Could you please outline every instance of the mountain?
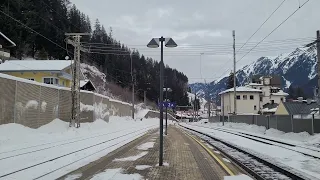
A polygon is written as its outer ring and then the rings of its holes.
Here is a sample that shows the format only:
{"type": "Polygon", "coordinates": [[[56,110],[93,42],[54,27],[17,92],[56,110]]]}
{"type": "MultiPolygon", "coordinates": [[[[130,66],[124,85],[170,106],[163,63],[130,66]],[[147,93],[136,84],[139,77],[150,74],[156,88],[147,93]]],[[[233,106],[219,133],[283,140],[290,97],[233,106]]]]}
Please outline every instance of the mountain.
{"type": "MultiPolygon", "coordinates": [[[[91,18],[82,12],[73,4],[68,0],[42,0],[36,3],[32,1],[20,0],[8,1],[0,1],[0,10],[6,13],[0,16],[1,32],[18,45],[10,49],[12,58],[23,59],[30,56],[34,59],[63,59],[67,56],[73,58],[74,49],[72,45],[67,45],[65,33],[88,33],[88,35],[81,37],[81,47],[91,52],[82,52],[80,58],[81,62],[92,65],[105,75],[104,79],[94,84],[101,84],[101,88],[105,87],[117,96],[121,96],[124,101],[131,101],[130,96],[124,94],[132,89],[134,83],[137,95],[141,100],[144,95],[144,91],[147,91],[146,95],[148,99],[156,104],[160,95],[159,82],[160,66],[159,61],[145,56],[137,50],[133,50],[114,37],[114,33],[111,27],[106,30],[106,25],[101,24],[98,19],[91,23],[91,18]]],[[[188,80],[187,76],[175,69],[166,66],[164,70],[167,78],[166,86],[171,88],[170,99],[180,105],[188,105],[188,98],[187,94],[188,80]]],[[[6,60],[8,57],[2,57],[0,53],[0,58],[6,60]]]]}
{"type": "MultiPolygon", "coordinates": [[[[254,75],[277,75],[281,77],[282,81],[282,88],[286,91],[290,86],[295,87],[302,87],[307,97],[313,97],[313,88],[317,86],[317,76],[316,47],[312,46],[307,48],[303,47],[296,48],[293,52],[285,54],[280,55],[275,57],[262,57],[252,63],[245,66],[237,71],[237,80],[239,83],[239,85],[244,85],[250,81],[250,77],[254,75]]],[[[212,82],[206,86],[205,84],[201,83],[195,83],[189,85],[193,93],[194,92],[200,92],[207,91],[210,97],[217,102],[221,102],[217,94],[226,89],[228,79],[228,75],[218,80],[212,82]]]]}

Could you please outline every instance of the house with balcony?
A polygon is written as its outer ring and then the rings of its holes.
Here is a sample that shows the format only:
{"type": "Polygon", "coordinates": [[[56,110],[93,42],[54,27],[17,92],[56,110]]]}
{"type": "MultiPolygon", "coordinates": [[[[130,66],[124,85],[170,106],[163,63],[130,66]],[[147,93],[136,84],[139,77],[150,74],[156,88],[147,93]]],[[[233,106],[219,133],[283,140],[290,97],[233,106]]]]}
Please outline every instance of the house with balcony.
{"type": "Polygon", "coordinates": [[[6,59],[10,57],[10,48],[15,47],[16,45],[16,44],[1,32],[0,33],[0,59],[6,59]]]}
{"type": "Polygon", "coordinates": [[[262,91],[262,93],[260,97],[260,105],[261,113],[264,114],[274,114],[276,110],[276,108],[280,103],[281,102],[285,102],[286,98],[289,94],[285,93],[280,87],[281,87],[281,80],[279,77],[275,76],[261,76],[258,78],[253,78],[251,83],[245,86],[255,89],[258,89],[262,91]]]}
{"type": "MultiPolygon", "coordinates": [[[[8,60],[1,64],[0,65],[0,73],[1,73],[21,78],[27,79],[31,81],[34,81],[47,84],[50,84],[62,87],[71,87],[72,76],[71,73],[71,66],[73,62],[72,60],[8,60]]],[[[84,79],[83,75],[81,75],[80,79],[84,79]]],[[[82,85],[85,85],[89,82],[87,82],[82,85]]]]}

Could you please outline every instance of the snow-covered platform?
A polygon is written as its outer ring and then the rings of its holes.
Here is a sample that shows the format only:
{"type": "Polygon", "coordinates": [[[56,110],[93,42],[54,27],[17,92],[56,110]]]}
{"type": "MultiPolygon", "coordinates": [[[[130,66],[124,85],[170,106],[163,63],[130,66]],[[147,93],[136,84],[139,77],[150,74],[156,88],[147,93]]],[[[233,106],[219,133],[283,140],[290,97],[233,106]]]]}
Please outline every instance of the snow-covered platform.
{"type": "MultiPolygon", "coordinates": [[[[159,149],[159,131],[151,131],[145,135],[119,148],[105,156],[60,178],[61,179],[131,179],[184,179],[223,179],[230,175],[221,166],[198,142],[188,135],[182,130],[172,124],[168,130],[168,134],[164,139],[164,161],[163,166],[159,167],[158,165],[159,149]]],[[[216,158],[220,158],[223,164],[236,175],[238,174],[242,174],[239,169],[213,149],[209,148],[212,153],[216,154],[216,158]]]]}

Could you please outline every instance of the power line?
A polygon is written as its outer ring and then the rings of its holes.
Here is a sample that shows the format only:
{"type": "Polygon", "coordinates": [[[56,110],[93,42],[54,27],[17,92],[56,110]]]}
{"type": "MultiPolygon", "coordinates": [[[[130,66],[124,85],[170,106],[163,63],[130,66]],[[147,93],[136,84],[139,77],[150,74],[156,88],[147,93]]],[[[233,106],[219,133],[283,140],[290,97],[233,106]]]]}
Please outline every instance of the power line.
{"type": "Polygon", "coordinates": [[[283,24],[291,17],[301,8],[307,3],[311,0],[308,0],[300,6],[291,14],[283,21],[275,28],[266,36],[260,41],[252,48],[243,56],[236,62],[239,62],[240,61],[247,55],[256,47],[267,38],[274,32],[283,24]]]}
{"type": "MultiPolygon", "coordinates": [[[[24,27],[28,29],[37,34],[46,39],[57,46],[64,50],[68,51],[68,50],[58,44],[45,36],[29,27],[21,22],[15,18],[11,16],[4,12],[5,11],[0,10],[1,13],[15,21],[24,27]]],[[[72,52],[71,54],[73,54],[72,52]]]]}
{"type": "MultiPolygon", "coordinates": [[[[300,6],[291,14],[283,21],[275,28],[266,36],[253,47],[243,56],[237,61],[236,62],[238,63],[240,61],[254,49],[267,38],[274,32],[283,24],[291,17],[302,7],[308,2],[311,0],[308,0],[300,6]]],[[[231,69],[228,69],[222,73],[218,78],[219,79],[228,71],[231,69]]]]}
{"type": "MultiPolygon", "coordinates": [[[[226,44],[196,44],[180,45],[176,48],[195,48],[210,47],[219,48],[223,47],[227,48],[228,47],[232,47],[232,44],[230,43],[226,44]]],[[[119,44],[115,44],[99,43],[81,42],[82,45],[84,45],[84,47],[89,47],[87,46],[93,45],[97,47],[101,47],[110,48],[119,46],[119,44]],[[97,46],[100,45],[102,46],[97,46]]],[[[300,37],[302,38],[285,39],[281,39],[269,41],[264,41],[264,43],[281,43],[289,41],[303,40],[310,39],[314,39],[314,37],[300,37]]],[[[126,46],[139,46],[143,47],[147,49],[146,45],[134,45],[126,44],[126,46]]],[[[254,44],[258,42],[256,42],[244,42],[247,44],[254,44]]],[[[236,45],[244,45],[244,43],[236,43],[236,45]]]]}
{"type": "Polygon", "coordinates": [[[273,15],[282,5],[286,0],[283,0],[279,5],[269,16],[260,26],[248,39],[241,47],[241,48],[237,50],[237,52],[241,50],[251,39],[262,27],[273,15]]]}

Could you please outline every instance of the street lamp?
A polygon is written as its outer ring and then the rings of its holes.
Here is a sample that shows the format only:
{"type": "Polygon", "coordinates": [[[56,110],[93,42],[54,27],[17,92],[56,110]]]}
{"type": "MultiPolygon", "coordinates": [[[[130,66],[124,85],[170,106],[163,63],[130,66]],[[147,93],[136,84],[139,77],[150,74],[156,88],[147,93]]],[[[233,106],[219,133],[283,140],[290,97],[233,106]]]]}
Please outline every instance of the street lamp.
{"type": "Polygon", "coordinates": [[[163,44],[165,41],[165,46],[168,47],[177,47],[177,45],[172,38],[165,38],[162,36],[159,38],[153,38],[147,45],[147,47],[152,48],[157,48],[159,47],[159,43],[160,41],[161,52],[160,71],[160,97],[159,101],[160,107],[160,141],[159,160],[159,166],[162,166],[163,164],[163,104],[163,73],[164,66],[163,59],[163,44]]]}
{"type": "MultiPolygon", "coordinates": [[[[165,101],[167,102],[171,101],[167,99],[167,92],[172,92],[171,88],[170,88],[164,87],[166,88],[163,88],[166,93],[165,101]]],[[[166,108],[166,113],[165,120],[166,118],[165,131],[166,136],[167,134],[167,115],[168,111],[167,110],[167,105],[166,108]]]]}

